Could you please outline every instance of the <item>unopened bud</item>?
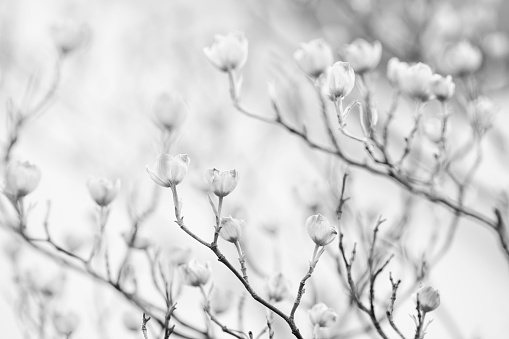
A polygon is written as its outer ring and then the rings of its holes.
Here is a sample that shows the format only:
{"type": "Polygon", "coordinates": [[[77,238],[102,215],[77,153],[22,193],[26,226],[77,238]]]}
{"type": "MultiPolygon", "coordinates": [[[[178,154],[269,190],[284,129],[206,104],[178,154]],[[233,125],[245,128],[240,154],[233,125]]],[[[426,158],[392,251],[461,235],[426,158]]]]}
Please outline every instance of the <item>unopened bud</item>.
{"type": "Polygon", "coordinates": [[[173,265],[178,266],[184,265],[188,263],[192,252],[190,248],[184,248],[186,249],[176,247],[171,249],[168,254],[169,258],[170,261],[173,265]]]}
{"type": "Polygon", "coordinates": [[[309,42],[300,44],[300,48],[294,53],[294,59],[296,60],[297,64],[302,71],[314,78],[318,78],[327,68],[333,64],[334,59],[331,47],[322,39],[316,39],[309,42]]]}
{"type": "Polygon", "coordinates": [[[434,74],[431,79],[430,88],[431,94],[435,96],[437,100],[441,101],[441,102],[449,100],[454,94],[455,90],[455,84],[452,79],[453,78],[449,75],[445,78],[438,74],[434,74]]]}
{"type": "Polygon", "coordinates": [[[188,111],[188,107],[182,96],[178,94],[174,93],[170,94],[168,93],[164,93],[159,96],[156,101],[154,107],[153,111],[158,123],[161,127],[170,131],[179,126],[185,118],[188,111]]]}
{"type": "Polygon", "coordinates": [[[243,33],[241,32],[234,32],[224,35],[215,35],[212,46],[204,48],[204,53],[208,60],[221,71],[226,72],[237,70],[242,68],[247,60],[248,52],[248,42],[243,33]]]}
{"type": "Polygon", "coordinates": [[[51,27],[51,34],[54,42],[57,48],[62,55],[66,55],[71,52],[80,47],[85,43],[89,34],[89,29],[87,25],[70,20],[64,20],[59,23],[55,24],[51,27]]]}
{"type": "Polygon", "coordinates": [[[208,184],[210,188],[216,196],[221,197],[227,196],[229,194],[236,188],[239,177],[238,173],[235,169],[227,171],[220,171],[214,168],[209,170],[205,174],[205,179],[208,184]]]}
{"type": "Polygon", "coordinates": [[[164,187],[176,186],[183,180],[187,172],[188,167],[190,163],[190,158],[185,154],[181,154],[174,156],[168,154],[162,153],[157,158],[154,166],[154,170],[149,169],[147,165],[146,169],[153,181],[157,184],[164,187]]]}
{"type": "Polygon", "coordinates": [[[318,246],[325,246],[333,241],[338,233],[338,232],[335,226],[330,225],[329,221],[325,217],[319,214],[308,217],[306,224],[307,230],[310,237],[315,243],[318,246]]]}
{"type": "Polygon", "coordinates": [[[5,184],[4,193],[10,198],[15,201],[26,196],[34,190],[39,184],[41,176],[41,172],[37,166],[27,161],[22,162],[20,161],[14,161],[7,166],[5,177],[5,184]]]}
{"type": "Polygon", "coordinates": [[[104,207],[109,205],[116,196],[120,188],[120,179],[113,182],[106,178],[102,177],[97,177],[91,176],[87,182],[87,186],[90,193],[93,199],[99,206],[104,207]]]}
{"type": "Polygon", "coordinates": [[[331,101],[336,101],[345,97],[351,92],[355,84],[355,73],[353,69],[348,62],[336,62],[333,66],[329,67],[326,72],[325,81],[323,85],[323,91],[325,95],[329,97],[331,101]]]}
{"type": "Polygon", "coordinates": [[[241,239],[243,231],[245,227],[245,221],[240,219],[236,219],[230,216],[221,218],[221,223],[220,236],[225,240],[229,242],[236,243],[241,239]]]}
{"type": "Polygon", "coordinates": [[[382,46],[380,42],[376,41],[372,44],[363,39],[357,39],[350,44],[345,46],[344,50],[344,54],[345,60],[349,63],[356,73],[361,74],[366,72],[373,71],[378,65],[381,59],[382,53],[382,46]]]}
{"type": "Polygon", "coordinates": [[[197,260],[193,259],[183,266],[181,265],[184,278],[184,280],[188,285],[196,287],[204,285],[207,283],[211,276],[212,271],[209,263],[208,262],[204,264],[198,262],[197,260]]]}
{"type": "Polygon", "coordinates": [[[424,286],[419,288],[416,295],[420,308],[424,312],[429,312],[435,310],[440,304],[440,296],[439,291],[429,286],[424,286]]]}
{"type": "Polygon", "coordinates": [[[313,326],[324,327],[329,327],[333,325],[336,321],[338,316],[336,312],[331,308],[327,307],[324,303],[318,303],[309,310],[309,314],[310,320],[313,326]]]}

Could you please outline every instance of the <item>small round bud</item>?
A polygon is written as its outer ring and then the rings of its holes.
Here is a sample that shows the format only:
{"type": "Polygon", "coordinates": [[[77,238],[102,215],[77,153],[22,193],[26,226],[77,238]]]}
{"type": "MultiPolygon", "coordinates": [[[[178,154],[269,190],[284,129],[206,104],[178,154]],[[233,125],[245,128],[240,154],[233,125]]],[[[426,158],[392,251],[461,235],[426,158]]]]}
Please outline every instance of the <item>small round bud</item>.
{"type": "Polygon", "coordinates": [[[345,61],[349,62],[351,66],[357,74],[361,74],[366,72],[373,71],[378,65],[381,59],[382,53],[382,46],[380,42],[376,41],[372,44],[363,39],[357,39],[350,44],[345,46],[344,53],[345,61]]]}
{"type": "Polygon", "coordinates": [[[508,36],[504,33],[500,31],[494,32],[488,34],[483,38],[482,45],[483,50],[485,54],[495,59],[502,59],[506,58],[509,54],[509,40],[508,36]]]}
{"type": "Polygon", "coordinates": [[[336,227],[331,225],[327,219],[323,216],[321,214],[317,214],[309,217],[306,222],[306,227],[310,238],[314,241],[317,246],[325,246],[332,242],[336,237],[338,233],[336,227]]]}
{"type": "Polygon", "coordinates": [[[309,310],[309,314],[310,320],[313,326],[324,327],[329,327],[333,325],[337,319],[338,315],[332,308],[328,308],[324,303],[318,303],[309,310]]]}
{"type": "Polygon", "coordinates": [[[242,68],[247,60],[248,52],[248,42],[243,33],[241,32],[234,32],[224,35],[215,35],[213,43],[211,47],[207,47],[203,50],[205,55],[210,62],[221,71],[226,72],[237,70],[242,68]]]}
{"type": "Polygon", "coordinates": [[[153,171],[146,167],[146,169],[153,181],[157,184],[164,187],[169,187],[178,185],[184,178],[187,172],[190,162],[190,158],[185,154],[181,154],[173,156],[164,153],[160,153],[156,160],[153,171]]]}
{"type": "Polygon", "coordinates": [[[269,299],[273,300],[276,302],[283,300],[289,293],[291,288],[289,280],[281,273],[277,273],[279,274],[275,274],[268,278],[266,285],[266,289],[267,293],[269,299]]]}
{"type": "Polygon", "coordinates": [[[99,206],[104,207],[109,205],[113,200],[116,196],[120,188],[120,180],[116,179],[115,183],[103,177],[98,177],[90,176],[87,182],[87,186],[90,193],[93,199],[99,206]]]}
{"type": "Polygon", "coordinates": [[[420,309],[424,312],[429,312],[435,310],[440,304],[440,296],[439,291],[429,286],[421,286],[417,292],[416,296],[418,301],[419,301],[419,305],[420,309]]]}
{"type": "Polygon", "coordinates": [[[239,177],[238,173],[235,169],[227,171],[220,171],[214,168],[213,169],[207,170],[205,174],[205,179],[208,184],[210,188],[216,196],[221,197],[227,196],[229,194],[236,188],[239,177]]]}
{"type": "Polygon", "coordinates": [[[449,75],[445,78],[438,74],[434,74],[431,79],[430,88],[431,94],[435,96],[437,100],[441,101],[441,102],[449,100],[454,94],[455,90],[455,84],[452,79],[453,78],[449,75]]]}
{"type": "Polygon", "coordinates": [[[229,242],[236,243],[241,239],[243,231],[246,225],[244,220],[234,218],[230,216],[221,218],[221,222],[220,237],[229,242]]]}
{"type": "Polygon", "coordinates": [[[332,66],[327,69],[327,70],[323,87],[323,93],[327,96],[333,101],[346,97],[352,90],[355,84],[355,73],[353,69],[348,62],[337,62],[332,66]]]}
{"type": "Polygon", "coordinates": [[[211,276],[212,271],[209,263],[208,262],[204,264],[198,262],[197,260],[193,259],[183,266],[181,265],[184,278],[184,280],[188,285],[196,287],[204,285],[207,283],[211,276]]]}
{"type": "Polygon", "coordinates": [[[15,201],[26,196],[34,190],[39,184],[41,176],[41,172],[37,166],[27,161],[22,162],[20,161],[14,161],[9,164],[6,170],[5,179],[5,184],[4,193],[10,198],[15,201]]]}
{"type": "Polygon", "coordinates": [[[314,78],[318,78],[334,61],[333,53],[331,47],[322,39],[316,39],[309,42],[300,44],[300,48],[294,53],[294,59],[296,60],[297,64],[302,71],[314,78]]]}

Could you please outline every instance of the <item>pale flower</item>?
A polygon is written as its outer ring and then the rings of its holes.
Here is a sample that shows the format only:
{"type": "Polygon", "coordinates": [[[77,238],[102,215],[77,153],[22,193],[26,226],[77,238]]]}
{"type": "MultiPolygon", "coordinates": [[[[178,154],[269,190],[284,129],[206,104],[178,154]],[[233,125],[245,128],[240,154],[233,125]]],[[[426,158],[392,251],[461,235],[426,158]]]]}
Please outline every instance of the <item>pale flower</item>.
{"type": "Polygon", "coordinates": [[[118,179],[113,182],[106,178],[102,177],[98,177],[90,176],[87,182],[87,187],[89,192],[93,199],[99,206],[104,207],[109,205],[116,196],[120,189],[120,180],[118,179]]]}
{"type": "Polygon", "coordinates": [[[159,125],[167,130],[171,130],[180,125],[185,118],[188,111],[188,107],[182,96],[178,94],[174,93],[162,93],[157,99],[154,106],[153,111],[159,125]]]}
{"type": "Polygon", "coordinates": [[[56,46],[62,55],[65,55],[71,52],[80,47],[85,43],[88,38],[89,33],[89,29],[87,25],[71,20],[64,20],[51,26],[51,35],[56,46]]]}
{"type": "Polygon", "coordinates": [[[59,334],[64,335],[69,335],[75,331],[79,324],[79,318],[77,314],[70,312],[66,314],[57,313],[53,315],[53,323],[55,328],[59,334]]]}
{"type": "Polygon", "coordinates": [[[235,169],[227,171],[221,171],[217,169],[213,168],[206,171],[205,176],[205,180],[208,184],[210,188],[216,196],[221,197],[227,196],[229,194],[236,188],[239,177],[238,173],[235,169]]]}
{"type": "Polygon", "coordinates": [[[310,238],[314,241],[317,246],[325,246],[333,241],[337,237],[338,232],[335,226],[330,225],[329,221],[325,217],[320,214],[318,214],[309,217],[306,222],[306,227],[310,238]]]}
{"type": "Polygon", "coordinates": [[[294,57],[300,69],[311,77],[316,78],[320,76],[329,66],[331,66],[334,60],[332,49],[323,39],[316,39],[308,42],[300,44],[300,48],[294,53],[294,57]]]}
{"type": "Polygon", "coordinates": [[[438,74],[434,74],[431,79],[430,88],[431,94],[435,96],[437,100],[441,101],[441,102],[449,100],[454,94],[455,90],[455,84],[452,79],[450,75],[444,78],[444,77],[438,74]]]}
{"type": "Polygon", "coordinates": [[[382,46],[380,42],[376,41],[372,44],[363,39],[357,39],[350,44],[345,46],[344,51],[344,55],[345,61],[349,62],[351,67],[353,68],[356,73],[361,74],[366,72],[373,71],[378,65],[381,59],[382,53],[382,46]]]}
{"type": "Polygon", "coordinates": [[[309,314],[310,320],[313,326],[324,327],[329,327],[333,325],[337,319],[338,315],[332,308],[328,308],[324,303],[318,303],[309,310],[309,314]]]}
{"type": "Polygon", "coordinates": [[[5,175],[5,182],[4,193],[11,199],[15,201],[26,196],[34,190],[39,184],[41,177],[41,172],[37,166],[27,161],[15,161],[10,163],[7,167],[5,175]]]}
{"type": "Polygon", "coordinates": [[[423,101],[427,101],[431,99],[432,95],[430,90],[430,86],[433,75],[431,68],[426,64],[422,63],[418,63],[411,66],[402,73],[401,82],[402,90],[417,99],[423,101]]]}
{"type": "Polygon", "coordinates": [[[153,181],[157,184],[164,187],[169,187],[178,185],[184,178],[187,172],[188,167],[190,163],[190,158],[185,154],[181,154],[174,156],[168,154],[162,153],[157,156],[154,166],[154,170],[149,169],[147,165],[146,169],[153,181]]]}
{"type": "Polygon", "coordinates": [[[387,78],[392,86],[397,89],[401,90],[401,80],[405,73],[410,66],[407,62],[401,62],[398,58],[394,57],[388,61],[387,68],[387,78]]]}
{"type": "Polygon", "coordinates": [[[478,70],[482,63],[483,57],[480,49],[472,44],[467,40],[464,40],[449,46],[445,49],[440,60],[440,68],[446,73],[457,75],[463,75],[472,73],[478,70]]]}
{"type": "Polygon", "coordinates": [[[236,243],[241,239],[243,231],[245,227],[245,221],[240,219],[236,219],[230,216],[221,218],[221,222],[220,237],[229,242],[236,243]]]}
{"type": "Polygon", "coordinates": [[[424,312],[429,312],[435,310],[440,304],[440,296],[439,291],[429,286],[421,286],[416,293],[416,297],[419,302],[420,309],[424,312]]]}
{"type": "Polygon", "coordinates": [[[248,42],[243,33],[241,32],[233,32],[225,35],[215,35],[212,46],[204,48],[204,53],[208,60],[221,71],[226,72],[237,70],[242,68],[247,60],[248,52],[248,42]]]}
{"type": "Polygon", "coordinates": [[[196,260],[192,258],[186,265],[180,266],[183,274],[184,280],[188,285],[196,287],[204,285],[207,283],[211,276],[212,271],[209,263],[208,262],[204,264],[200,263],[196,260]]]}
{"type": "Polygon", "coordinates": [[[347,96],[352,90],[355,84],[355,74],[353,69],[348,62],[340,62],[335,63],[334,65],[328,68],[326,73],[325,80],[323,86],[323,90],[324,94],[330,98],[330,100],[335,101],[340,100],[347,96]]]}

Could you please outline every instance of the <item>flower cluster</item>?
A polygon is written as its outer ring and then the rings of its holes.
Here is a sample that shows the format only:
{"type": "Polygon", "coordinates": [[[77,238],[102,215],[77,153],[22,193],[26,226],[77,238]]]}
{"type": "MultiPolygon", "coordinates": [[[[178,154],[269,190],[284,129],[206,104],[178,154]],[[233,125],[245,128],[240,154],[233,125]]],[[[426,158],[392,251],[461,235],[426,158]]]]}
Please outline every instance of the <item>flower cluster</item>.
{"type": "Polygon", "coordinates": [[[419,63],[411,65],[396,58],[389,59],[387,67],[387,77],[392,86],[398,90],[404,92],[418,100],[425,102],[434,98],[440,101],[447,101],[454,95],[455,85],[451,76],[444,77],[438,74],[434,74],[429,66],[423,63],[419,63]]]}

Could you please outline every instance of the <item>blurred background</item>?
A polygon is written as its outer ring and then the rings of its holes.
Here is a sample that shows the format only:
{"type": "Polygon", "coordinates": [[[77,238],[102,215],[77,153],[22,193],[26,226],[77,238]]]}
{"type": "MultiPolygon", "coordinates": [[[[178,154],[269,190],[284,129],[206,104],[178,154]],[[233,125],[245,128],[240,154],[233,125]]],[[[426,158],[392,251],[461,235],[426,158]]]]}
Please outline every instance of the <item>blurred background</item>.
{"type": "MultiPolygon", "coordinates": [[[[387,272],[402,280],[402,288],[412,286],[415,268],[410,265],[426,255],[433,241],[441,241],[451,212],[418,198],[414,199],[389,180],[347,167],[335,159],[306,147],[304,143],[277,126],[268,125],[239,114],[230,103],[227,75],[217,71],[204,56],[202,49],[212,43],[213,35],[242,30],[249,41],[249,57],[243,72],[242,99],[246,106],[264,116],[273,115],[266,84],[274,80],[283,114],[295,126],[305,125],[314,139],[325,144],[328,140],[319,120],[319,105],[312,86],[293,61],[293,54],[301,42],[323,37],[337,52],[336,61],[344,45],[357,38],[383,43],[383,59],[373,77],[374,96],[382,116],[389,106],[393,92],[385,77],[385,64],[393,55],[407,62],[423,61],[440,70],[440,53],[446,43],[467,39],[482,49],[484,63],[477,76],[480,89],[500,107],[493,128],[483,142],[484,158],[465,203],[489,215],[495,203],[504,205],[504,195],[509,185],[507,93],[509,57],[508,25],[509,3],[501,0],[454,1],[412,0],[281,0],[241,1],[87,0],[1,0],[0,11],[0,119],[6,119],[9,100],[16,108],[40,99],[53,81],[57,56],[51,27],[69,21],[83,25],[81,45],[62,59],[57,92],[42,115],[25,126],[12,152],[12,158],[35,162],[42,171],[41,184],[28,200],[35,204],[28,221],[31,234],[42,234],[47,201],[51,201],[50,229],[56,241],[83,243],[82,254],[86,254],[95,232],[95,207],[85,184],[90,175],[122,180],[122,190],[113,203],[106,233],[113,267],[118,266],[127,248],[121,234],[130,230],[127,202],[134,196],[141,207],[150,204],[154,185],[144,170],[161,151],[159,126],[155,123],[154,104],[161,93],[180,93],[190,106],[187,117],[172,140],[170,154],[188,153],[192,162],[185,181],[179,186],[187,225],[204,238],[212,237],[214,217],[208,202],[203,174],[208,168],[237,169],[241,175],[237,189],[225,199],[224,214],[244,219],[249,226],[244,241],[255,286],[262,292],[265,276],[282,271],[292,281],[294,291],[306,270],[314,248],[304,229],[306,217],[319,211],[333,221],[343,172],[351,171],[348,193],[351,197],[341,225],[349,249],[356,242],[362,244],[379,214],[386,218],[389,230],[405,216],[408,230],[402,240],[408,257],[396,259],[379,279],[380,299],[391,289],[387,272]]],[[[507,337],[509,267],[492,232],[477,224],[462,218],[453,245],[427,276],[427,282],[440,290],[443,305],[431,315],[433,319],[426,338],[503,338],[507,337]]],[[[75,274],[23,244],[17,237],[2,227],[0,237],[4,251],[0,258],[0,324],[4,338],[32,338],[20,314],[24,300],[22,284],[28,281],[55,289],[49,311],[75,312],[81,320],[72,338],[142,338],[141,332],[129,332],[124,323],[124,313],[132,312],[141,320],[141,312],[107,286],[98,284],[84,275],[75,274]]],[[[139,231],[167,256],[176,248],[191,248],[193,257],[212,262],[214,285],[232,291],[233,308],[221,316],[236,325],[235,307],[243,293],[240,284],[206,251],[179,230],[174,221],[170,190],[161,189],[156,212],[139,231]]],[[[336,253],[332,249],[319,263],[296,319],[305,337],[312,335],[306,309],[323,300],[343,318],[324,337],[351,338],[363,322],[350,313],[349,299],[336,272],[336,253]]],[[[177,306],[181,318],[205,327],[195,312],[202,312],[201,297],[192,287],[184,287],[177,306]]],[[[401,152],[409,124],[412,102],[404,99],[398,110],[391,140],[401,152]]],[[[132,256],[139,287],[150,301],[158,298],[150,288],[150,272],[142,252],[132,256]]],[[[466,114],[456,102],[452,104],[451,140],[462,145],[468,137],[466,114]]],[[[396,323],[412,337],[414,305],[409,296],[397,304],[396,323]]],[[[244,329],[256,331],[265,325],[265,312],[247,297],[244,329]]],[[[345,139],[344,146],[357,159],[364,160],[363,147],[345,139]]],[[[286,325],[276,318],[276,336],[292,337],[286,325]]],[[[235,247],[222,241],[224,251],[236,265],[235,247]]],[[[280,303],[283,310],[291,309],[291,299],[280,303]]],[[[1,129],[0,139],[3,144],[9,131],[1,129]]],[[[377,337],[372,333],[359,333],[358,338],[377,337]]],[[[419,141],[432,145],[424,134],[419,141]]],[[[227,336],[217,329],[218,338],[227,336]]]]}

